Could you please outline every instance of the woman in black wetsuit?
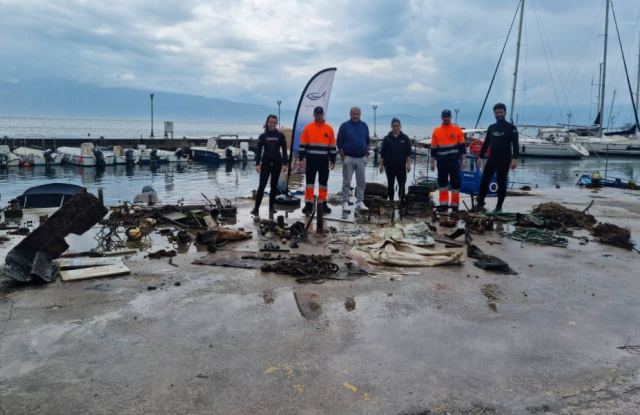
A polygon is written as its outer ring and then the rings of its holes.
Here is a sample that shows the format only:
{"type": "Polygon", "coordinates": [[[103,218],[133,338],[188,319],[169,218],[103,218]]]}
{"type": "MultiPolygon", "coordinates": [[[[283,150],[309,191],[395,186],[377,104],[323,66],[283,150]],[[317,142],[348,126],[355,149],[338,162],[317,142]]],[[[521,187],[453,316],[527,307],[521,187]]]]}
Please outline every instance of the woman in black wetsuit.
{"type": "Polygon", "coordinates": [[[256,171],[260,174],[259,185],[256,195],[254,208],[250,213],[254,215],[258,215],[261,202],[263,198],[267,182],[270,178],[271,182],[269,198],[269,213],[275,212],[274,206],[275,198],[278,192],[277,188],[280,172],[285,171],[287,163],[287,153],[285,136],[277,129],[278,117],[270,114],[267,118],[264,126],[265,132],[260,135],[258,139],[256,158],[256,171]]]}
{"type": "Polygon", "coordinates": [[[381,146],[380,155],[381,159],[380,172],[386,171],[388,183],[388,199],[394,201],[394,190],[396,179],[398,183],[398,196],[401,203],[404,198],[407,174],[411,169],[411,145],[409,137],[404,134],[401,130],[401,123],[397,118],[393,118],[391,123],[392,131],[384,138],[381,146]]]}

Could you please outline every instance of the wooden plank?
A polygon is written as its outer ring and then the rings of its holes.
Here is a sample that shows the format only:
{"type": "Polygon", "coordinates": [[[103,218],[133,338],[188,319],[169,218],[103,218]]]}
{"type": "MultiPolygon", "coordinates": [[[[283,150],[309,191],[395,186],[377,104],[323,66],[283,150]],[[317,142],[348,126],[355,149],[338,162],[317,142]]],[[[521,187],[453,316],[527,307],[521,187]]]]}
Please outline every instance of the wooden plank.
{"type": "Polygon", "coordinates": [[[79,258],[65,258],[57,260],[58,267],[62,270],[84,268],[100,266],[113,265],[120,263],[123,259],[116,257],[94,257],[96,258],[89,257],[79,258]]]}
{"type": "Polygon", "coordinates": [[[63,281],[75,281],[79,280],[113,276],[128,274],[131,271],[121,262],[114,265],[110,265],[87,268],[71,270],[61,271],[60,273],[63,281]]]}
{"type": "Polygon", "coordinates": [[[209,229],[215,229],[217,226],[215,220],[210,216],[208,215],[203,218],[203,219],[205,223],[209,229]]]}

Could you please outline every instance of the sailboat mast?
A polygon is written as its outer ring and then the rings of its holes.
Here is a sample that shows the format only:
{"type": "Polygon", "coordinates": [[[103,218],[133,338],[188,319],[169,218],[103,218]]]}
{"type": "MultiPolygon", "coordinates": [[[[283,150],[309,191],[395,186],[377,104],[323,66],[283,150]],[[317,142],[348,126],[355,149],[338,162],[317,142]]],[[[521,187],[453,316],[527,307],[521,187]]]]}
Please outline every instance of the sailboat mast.
{"type": "Polygon", "coordinates": [[[603,56],[601,85],[600,102],[599,110],[600,114],[599,135],[602,136],[603,132],[603,126],[605,103],[605,97],[606,75],[607,54],[608,36],[609,12],[609,0],[605,0],[606,5],[605,18],[604,46],[603,56]]]}
{"type": "Polygon", "coordinates": [[[520,5],[519,25],[517,42],[517,46],[515,63],[515,67],[513,77],[513,82],[511,104],[509,109],[510,111],[510,120],[512,124],[514,121],[513,115],[515,111],[515,103],[517,83],[517,79],[519,63],[520,52],[521,46],[521,39],[523,22],[524,6],[524,0],[521,0],[520,5]]]}
{"type": "MultiPolygon", "coordinates": [[[[636,95],[636,108],[638,116],[639,119],[640,117],[640,37],[639,35],[638,48],[638,57],[637,74],[636,95]]],[[[640,130],[635,131],[639,137],[640,135],[640,130]]]]}

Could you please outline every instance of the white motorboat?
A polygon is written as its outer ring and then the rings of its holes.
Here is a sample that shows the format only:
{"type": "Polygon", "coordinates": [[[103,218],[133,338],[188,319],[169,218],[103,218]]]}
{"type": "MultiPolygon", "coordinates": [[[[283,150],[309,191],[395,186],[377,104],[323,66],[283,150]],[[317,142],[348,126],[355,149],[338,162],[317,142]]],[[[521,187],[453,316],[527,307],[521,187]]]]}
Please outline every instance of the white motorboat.
{"type": "Polygon", "coordinates": [[[465,137],[465,143],[469,144],[475,140],[483,140],[483,142],[486,137],[487,128],[474,128],[472,129],[467,128],[463,129],[464,139],[465,137]]]}
{"type": "Polygon", "coordinates": [[[42,165],[60,165],[62,162],[63,156],[51,149],[43,150],[26,147],[18,147],[12,152],[20,158],[23,165],[26,164],[35,166],[42,165]]]}
{"type": "Polygon", "coordinates": [[[104,159],[105,165],[112,165],[127,164],[127,160],[124,149],[120,146],[115,146],[111,148],[102,148],[104,147],[99,148],[103,155],[104,159]]]}
{"type": "Polygon", "coordinates": [[[414,154],[424,156],[428,155],[430,153],[431,139],[432,138],[426,138],[428,139],[419,140],[415,140],[415,145],[412,146],[412,150],[414,154]]]}
{"type": "Polygon", "coordinates": [[[158,163],[175,162],[186,161],[190,155],[182,149],[179,149],[175,151],[171,151],[158,149],[149,149],[144,145],[139,145],[138,147],[137,154],[141,164],[158,163]]]}
{"type": "Polygon", "coordinates": [[[8,145],[0,145],[0,167],[15,167],[20,166],[21,162],[20,157],[11,152],[8,145]]]}
{"type": "Polygon", "coordinates": [[[228,147],[225,149],[218,148],[217,138],[212,137],[207,140],[207,146],[197,146],[191,147],[191,154],[193,159],[197,161],[208,162],[212,162],[214,163],[229,159],[234,157],[233,147],[228,147]]]}
{"type": "Polygon", "coordinates": [[[58,147],[57,152],[63,155],[63,162],[66,163],[81,166],[90,167],[105,164],[104,154],[91,143],[82,143],[80,147],[58,147]]]}
{"type": "Polygon", "coordinates": [[[188,152],[184,151],[183,149],[179,149],[175,151],[163,150],[157,149],[157,157],[166,162],[176,162],[187,161],[189,156],[188,152]]]}

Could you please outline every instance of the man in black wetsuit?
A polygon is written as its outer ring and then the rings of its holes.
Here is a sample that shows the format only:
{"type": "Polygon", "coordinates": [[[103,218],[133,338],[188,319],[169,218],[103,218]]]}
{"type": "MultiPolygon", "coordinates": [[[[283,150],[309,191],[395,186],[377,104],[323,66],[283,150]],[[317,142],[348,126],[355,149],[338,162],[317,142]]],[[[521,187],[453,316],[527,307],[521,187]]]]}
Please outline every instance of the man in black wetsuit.
{"type": "Polygon", "coordinates": [[[477,210],[484,210],[485,200],[492,175],[497,174],[498,194],[498,201],[496,205],[495,211],[500,213],[506,194],[509,169],[515,169],[517,166],[517,159],[519,154],[518,131],[514,125],[506,121],[506,106],[501,103],[496,103],[493,108],[496,122],[489,127],[477,161],[479,168],[481,163],[480,159],[484,157],[488,149],[489,151],[488,160],[484,168],[479,195],[477,201],[477,210]]]}
{"type": "Polygon", "coordinates": [[[269,213],[275,213],[274,203],[278,192],[277,188],[280,172],[285,170],[287,162],[287,152],[285,136],[277,128],[278,118],[274,115],[269,115],[264,126],[265,132],[259,135],[256,154],[256,171],[260,174],[259,185],[255,199],[255,207],[250,213],[257,216],[267,182],[270,177],[271,183],[271,189],[269,195],[269,213]]]}

